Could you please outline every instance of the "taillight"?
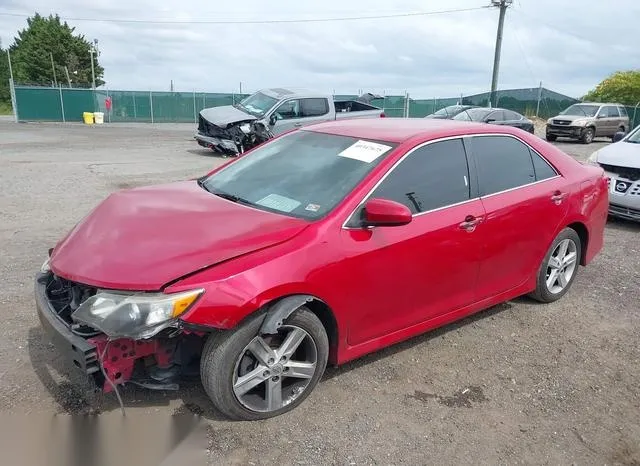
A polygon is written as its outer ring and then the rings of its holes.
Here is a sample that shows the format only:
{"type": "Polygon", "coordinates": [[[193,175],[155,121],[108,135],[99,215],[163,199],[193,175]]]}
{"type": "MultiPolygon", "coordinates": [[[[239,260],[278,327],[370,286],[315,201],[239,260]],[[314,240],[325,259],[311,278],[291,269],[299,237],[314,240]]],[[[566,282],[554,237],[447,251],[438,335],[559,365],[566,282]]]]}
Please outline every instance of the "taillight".
{"type": "Polygon", "coordinates": [[[383,111],[380,115],[380,118],[385,118],[386,116],[384,112],[383,111]]]}

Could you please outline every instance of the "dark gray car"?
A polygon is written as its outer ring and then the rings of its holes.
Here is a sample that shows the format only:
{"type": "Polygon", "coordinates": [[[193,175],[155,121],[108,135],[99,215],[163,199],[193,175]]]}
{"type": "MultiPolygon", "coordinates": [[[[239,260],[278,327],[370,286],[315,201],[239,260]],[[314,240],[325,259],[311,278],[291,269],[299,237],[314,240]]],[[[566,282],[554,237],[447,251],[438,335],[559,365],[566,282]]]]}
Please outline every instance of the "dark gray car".
{"type": "Polygon", "coordinates": [[[510,126],[516,127],[524,130],[534,135],[534,125],[532,121],[517,112],[511,110],[499,108],[479,107],[475,107],[464,111],[452,118],[453,120],[464,121],[471,121],[510,126]]]}
{"type": "Polygon", "coordinates": [[[443,108],[431,114],[424,117],[430,119],[451,119],[458,114],[462,112],[471,108],[476,108],[472,105],[452,105],[443,108]]]}

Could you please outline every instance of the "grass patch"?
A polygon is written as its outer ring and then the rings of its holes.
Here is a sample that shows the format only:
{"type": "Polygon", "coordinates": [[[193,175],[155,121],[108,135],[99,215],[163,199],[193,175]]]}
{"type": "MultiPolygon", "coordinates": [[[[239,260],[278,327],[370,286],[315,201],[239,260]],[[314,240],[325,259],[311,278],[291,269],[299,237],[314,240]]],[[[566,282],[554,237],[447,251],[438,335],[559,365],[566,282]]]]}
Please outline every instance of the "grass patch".
{"type": "Polygon", "coordinates": [[[12,107],[10,103],[4,102],[0,102],[0,115],[12,115],[13,113],[12,107]]]}

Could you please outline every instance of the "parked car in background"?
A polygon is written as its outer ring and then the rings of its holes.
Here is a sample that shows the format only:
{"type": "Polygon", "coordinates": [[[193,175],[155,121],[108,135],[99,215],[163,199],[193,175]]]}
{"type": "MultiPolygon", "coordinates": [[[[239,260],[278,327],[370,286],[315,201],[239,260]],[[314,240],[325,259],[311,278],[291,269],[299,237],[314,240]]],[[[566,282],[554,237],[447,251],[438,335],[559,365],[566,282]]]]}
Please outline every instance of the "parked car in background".
{"type": "Polygon", "coordinates": [[[627,135],[619,131],[614,137],[614,143],[596,151],[588,159],[588,163],[599,166],[604,169],[609,183],[609,198],[610,204],[609,213],[613,216],[640,221],[640,125],[627,135]]]}
{"type": "Polygon", "coordinates": [[[575,139],[589,145],[595,137],[606,137],[613,138],[616,133],[628,131],[630,123],[626,108],[622,105],[610,103],[581,103],[572,105],[556,116],[548,119],[546,127],[546,139],[553,142],[559,137],[575,139]]]}
{"type": "Polygon", "coordinates": [[[267,140],[284,132],[310,124],[345,118],[377,118],[385,116],[384,110],[368,103],[375,95],[366,93],[362,99],[350,100],[334,100],[333,96],[304,91],[297,91],[281,88],[259,90],[233,106],[221,106],[204,109],[200,112],[197,131],[194,137],[199,145],[223,154],[236,156],[267,140]]]}
{"type": "Polygon", "coordinates": [[[231,418],[253,420],[276,416],[297,407],[315,387],[328,364],[340,364],[527,293],[545,304],[562,298],[572,286],[580,265],[588,265],[601,249],[608,208],[607,184],[603,168],[582,164],[542,139],[510,127],[443,120],[379,119],[345,119],[313,125],[272,139],[198,179],[135,188],[113,193],[67,233],[51,250],[35,279],[36,309],[43,327],[69,362],[107,391],[130,381],[156,390],[171,386],[193,367],[199,368],[202,384],[217,409],[231,418]]]}
{"type": "Polygon", "coordinates": [[[532,134],[534,133],[534,125],[532,121],[517,112],[511,110],[499,108],[478,107],[464,110],[452,118],[453,120],[464,121],[470,121],[488,123],[497,125],[510,126],[522,129],[532,134]]]}
{"type": "Polygon", "coordinates": [[[450,119],[452,118],[461,112],[475,107],[476,106],[470,105],[451,105],[453,106],[448,106],[441,109],[431,114],[424,117],[430,119],[450,119]]]}

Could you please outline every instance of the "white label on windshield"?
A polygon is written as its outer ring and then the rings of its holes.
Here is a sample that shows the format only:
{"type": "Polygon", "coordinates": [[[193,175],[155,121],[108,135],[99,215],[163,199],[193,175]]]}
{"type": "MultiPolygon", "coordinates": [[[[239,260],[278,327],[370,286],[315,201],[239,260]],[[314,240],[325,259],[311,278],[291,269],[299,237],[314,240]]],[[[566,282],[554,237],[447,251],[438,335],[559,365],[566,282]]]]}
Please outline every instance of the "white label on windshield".
{"type": "Polygon", "coordinates": [[[293,199],[288,198],[277,194],[270,194],[255,203],[266,207],[285,212],[290,212],[297,208],[301,203],[293,199]]]}
{"type": "Polygon", "coordinates": [[[359,140],[354,144],[341,152],[338,156],[350,158],[364,162],[370,163],[392,148],[389,146],[372,142],[363,140],[359,140]]]}

